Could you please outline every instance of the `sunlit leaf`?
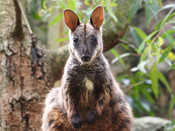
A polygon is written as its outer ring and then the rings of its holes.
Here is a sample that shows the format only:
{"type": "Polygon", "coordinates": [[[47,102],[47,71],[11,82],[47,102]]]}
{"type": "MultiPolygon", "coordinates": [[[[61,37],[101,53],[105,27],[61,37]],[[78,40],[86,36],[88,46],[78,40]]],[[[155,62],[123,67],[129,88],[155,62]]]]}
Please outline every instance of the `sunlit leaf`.
{"type": "Polygon", "coordinates": [[[145,43],[153,37],[157,32],[158,31],[155,31],[153,32],[144,39],[142,43],[141,43],[139,47],[138,52],[141,53],[145,46],[145,43]]]}
{"type": "Polygon", "coordinates": [[[49,24],[49,27],[57,23],[62,19],[63,15],[64,14],[60,14],[54,18],[49,24]]]}
{"type": "Polygon", "coordinates": [[[77,5],[76,0],[67,0],[67,7],[72,10],[75,11],[76,7],[76,3],[77,5]]]}
{"type": "Polygon", "coordinates": [[[90,5],[89,0],[86,0],[84,1],[85,5],[89,6],[90,5]]]}
{"type": "Polygon", "coordinates": [[[140,38],[144,39],[148,36],[144,33],[146,32],[143,32],[140,28],[136,27],[131,27],[136,30],[137,34],[141,37],[140,38]]]}
{"type": "Polygon", "coordinates": [[[46,3],[45,5],[46,1],[45,0],[41,0],[41,7],[44,9],[46,9],[46,3]]]}
{"type": "Polygon", "coordinates": [[[158,39],[158,45],[160,48],[163,44],[163,40],[160,36],[158,39]]]}
{"type": "Polygon", "coordinates": [[[56,41],[59,42],[63,42],[69,39],[68,37],[64,38],[57,38],[56,41]]]}
{"type": "Polygon", "coordinates": [[[147,46],[143,51],[141,54],[140,62],[146,59],[147,53],[148,55],[149,46],[147,46]]]}
{"type": "Polygon", "coordinates": [[[168,54],[168,58],[173,61],[175,61],[175,54],[173,52],[169,52],[168,54]]]}

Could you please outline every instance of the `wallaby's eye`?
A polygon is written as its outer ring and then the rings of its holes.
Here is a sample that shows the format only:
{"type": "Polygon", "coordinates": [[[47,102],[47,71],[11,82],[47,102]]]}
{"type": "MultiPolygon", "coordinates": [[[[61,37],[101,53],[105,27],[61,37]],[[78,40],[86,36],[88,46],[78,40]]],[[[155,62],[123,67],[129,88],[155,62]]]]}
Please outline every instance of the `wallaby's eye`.
{"type": "Polygon", "coordinates": [[[92,36],[92,40],[95,42],[97,42],[97,38],[94,36],[92,36]]]}
{"type": "Polygon", "coordinates": [[[78,38],[76,37],[73,38],[74,43],[77,43],[78,42],[78,38]]]}

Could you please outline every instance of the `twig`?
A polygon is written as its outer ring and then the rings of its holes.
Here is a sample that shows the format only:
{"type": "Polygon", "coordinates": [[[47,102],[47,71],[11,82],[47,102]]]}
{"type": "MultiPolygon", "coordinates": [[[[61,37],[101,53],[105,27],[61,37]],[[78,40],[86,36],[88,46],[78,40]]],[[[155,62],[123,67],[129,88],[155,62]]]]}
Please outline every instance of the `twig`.
{"type": "Polygon", "coordinates": [[[122,43],[126,45],[127,45],[133,49],[137,48],[134,46],[135,45],[130,44],[127,42],[120,39],[118,39],[118,42],[122,43]]]}
{"type": "Polygon", "coordinates": [[[32,31],[29,23],[26,16],[24,11],[20,0],[16,0],[18,3],[19,7],[21,11],[25,21],[30,34],[33,35],[33,31],[32,31]]]}
{"type": "Polygon", "coordinates": [[[132,85],[128,86],[124,89],[124,93],[128,93],[132,88],[140,85],[146,82],[145,81],[144,79],[143,81],[141,81],[132,85]]]}

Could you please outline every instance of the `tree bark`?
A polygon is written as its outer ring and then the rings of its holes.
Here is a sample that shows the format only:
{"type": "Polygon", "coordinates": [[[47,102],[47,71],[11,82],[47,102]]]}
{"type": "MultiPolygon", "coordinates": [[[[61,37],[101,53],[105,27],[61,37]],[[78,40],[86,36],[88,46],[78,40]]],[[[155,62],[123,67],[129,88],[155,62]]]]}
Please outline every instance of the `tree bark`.
{"type": "MultiPolygon", "coordinates": [[[[26,23],[21,17],[21,11],[19,7],[18,0],[2,0],[0,3],[0,62],[0,130],[15,131],[39,131],[41,126],[43,103],[48,92],[50,88],[52,88],[55,81],[61,78],[62,71],[66,60],[68,56],[68,51],[66,47],[64,47],[55,52],[49,50],[41,45],[34,36],[30,33],[26,27],[26,23]]],[[[128,24],[128,15],[126,15],[121,18],[126,22],[115,24],[117,25],[121,24],[120,30],[116,25],[115,29],[105,25],[106,30],[104,34],[104,40],[107,44],[105,47],[105,51],[108,50],[118,43],[117,39],[122,37],[128,24]],[[118,35],[114,38],[108,37],[114,32],[114,33],[118,35]],[[106,32],[110,32],[109,34],[106,32]]],[[[122,0],[118,0],[118,7],[121,3],[125,7],[124,3],[131,3],[131,0],[128,0],[122,3],[122,0]]],[[[129,11],[129,4],[127,4],[128,7],[123,9],[128,13],[129,11]]]]}

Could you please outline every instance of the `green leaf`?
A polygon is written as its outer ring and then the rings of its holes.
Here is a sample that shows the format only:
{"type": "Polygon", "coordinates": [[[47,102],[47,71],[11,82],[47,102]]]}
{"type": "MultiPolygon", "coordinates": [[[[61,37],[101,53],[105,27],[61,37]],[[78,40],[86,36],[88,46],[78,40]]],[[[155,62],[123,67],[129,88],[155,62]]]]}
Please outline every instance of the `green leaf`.
{"type": "Polygon", "coordinates": [[[49,24],[49,27],[57,23],[62,19],[63,15],[64,14],[60,14],[54,18],[49,24]]]}
{"type": "Polygon", "coordinates": [[[175,30],[171,29],[169,30],[168,30],[162,33],[160,36],[164,39],[166,38],[165,32],[171,35],[173,35],[175,32],[175,30]]]}
{"type": "Polygon", "coordinates": [[[145,14],[146,18],[145,16],[146,20],[146,25],[148,26],[150,23],[152,17],[152,13],[149,7],[148,3],[145,3],[145,14]]]}
{"type": "Polygon", "coordinates": [[[85,5],[89,6],[90,5],[89,0],[85,0],[84,3],[85,5]]]}
{"type": "Polygon", "coordinates": [[[46,3],[45,5],[46,1],[45,0],[41,0],[41,7],[44,9],[46,9],[46,3]]]}
{"type": "Polygon", "coordinates": [[[125,48],[128,52],[129,50],[129,46],[125,44],[122,44],[123,48],[125,48]]]}
{"type": "Polygon", "coordinates": [[[137,34],[141,37],[140,38],[144,39],[148,36],[144,33],[146,32],[144,32],[140,29],[136,27],[131,27],[136,30],[137,34]]]}
{"type": "Polygon", "coordinates": [[[33,18],[37,20],[41,20],[41,16],[36,12],[32,11],[33,18]]]}
{"type": "Polygon", "coordinates": [[[117,18],[114,13],[112,8],[111,1],[110,0],[106,0],[105,3],[106,4],[106,8],[109,14],[114,20],[116,23],[118,21],[117,18]]]}
{"type": "Polygon", "coordinates": [[[156,63],[154,63],[150,71],[150,78],[152,81],[152,86],[151,84],[153,92],[157,99],[158,97],[159,92],[158,87],[158,81],[160,78],[160,81],[164,84],[167,89],[169,93],[171,93],[171,89],[166,79],[162,73],[157,70],[157,68],[156,63]]]}
{"type": "Polygon", "coordinates": [[[129,13],[129,18],[130,22],[131,20],[136,13],[140,7],[141,3],[141,0],[133,0],[129,13]]]}
{"type": "Polygon", "coordinates": [[[168,70],[172,70],[175,69],[175,64],[172,64],[169,68],[168,70]]]}
{"type": "Polygon", "coordinates": [[[72,10],[75,11],[76,7],[76,3],[77,5],[76,0],[67,0],[67,7],[72,10]]]}
{"type": "Polygon", "coordinates": [[[173,45],[175,41],[173,37],[173,36],[166,32],[165,33],[165,34],[167,38],[171,45],[173,45]]]}
{"type": "Polygon", "coordinates": [[[173,113],[171,113],[173,108],[175,104],[175,94],[174,94],[171,99],[170,101],[169,110],[169,116],[171,119],[171,114],[173,113]]]}
{"type": "Polygon", "coordinates": [[[158,63],[160,63],[165,60],[165,59],[168,55],[169,51],[164,51],[164,52],[161,56],[158,61],[158,63]]]}
{"type": "Polygon", "coordinates": [[[155,102],[150,93],[146,92],[148,91],[144,89],[142,90],[141,91],[151,103],[154,103],[155,102]]]}
{"type": "Polygon", "coordinates": [[[152,82],[152,86],[151,84],[153,92],[156,98],[158,98],[159,93],[158,86],[158,81],[157,70],[156,63],[154,63],[150,71],[150,78],[152,82]]]}
{"type": "Polygon", "coordinates": [[[144,60],[145,60],[147,55],[150,48],[148,45],[143,51],[143,53],[141,53],[140,63],[144,60]]]}
{"type": "Polygon", "coordinates": [[[157,0],[156,2],[156,0],[151,2],[147,0],[145,0],[145,11],[146,21],[147,27],[149,25],[152,18],[153,16],[157,21],[157,14],[159,11],[161,6],[157,0]]]}
{"type": "Polygon", "coordinates": [[[66,5],[65,1],[61,0],[59,2],[59,6],[63,9],[67,8],[66,7],[66,5]]]}
{"type": "Polygon", "coordinates": [[[162,7],[162,0],[158,0],[158,4],[162,7]]]}
{"type": "Polygon", "coordinates": [[[158,47],[161,47],[162,46],[164,41],[162,37],[158,37],[158,47]]]}
{"type": "Polygon", "coordinates": [[[135,30],[131,27],[129,28],[130,30],[130,32],[137,46],[139,46],[142,41],[143,41],[139,36],[135,30]]]}
{"type": "Polygon", "coordinates": [[[171,93],[171,89],[166,79],[162,73],[158,71],[157,74],[158,77],[165,86],[167,89],[169,93],[171,93]]]}
{"type": "Polygon", "coordinates": [[[165,49],[158,61],[158,63],[159,63],[165,60],[166,57],[168,56],[169,52],[173,49],[174,45],[172,44],[173,45],[169,44],[165,49]]]}
{"type": "Polygon", "coordinates": [[[175,11],[174,13],[171,13],[175,10],[174,9],[173,7],[166,16],[166,17],[161,20],[155,27],[154,30],[157,30],[162,28],[165,24],[166,23],[172,19],[172,17],[173,19],[175,15],[175,11]]]}
{"type": "Polygon", "coordinates": [[[120,56],[117,52],[116,50],[112,49],[110,51],[114,56],[118,58],[119,62],[121,63],[124,68],[126,68],[126,66],[124,62],[120,57],[120,56]]]}
{"type": "Polygon", "coordinates": [[[150,40],[151,40],[151,39],[158,31],[157,30],[151,33],[151,34],[146,37],[140,45],[138,51],[140,54],[144,48],[146,42],[150,40]]]}
{"type": "Polygon", "coordinates": [[[64,38],[57,38],[56,41],[59,42],[63,42],[69,39],[68,37],[64,38]]]}

